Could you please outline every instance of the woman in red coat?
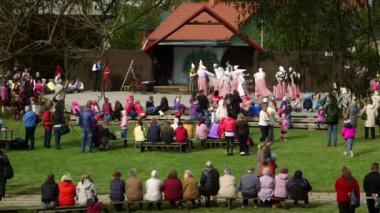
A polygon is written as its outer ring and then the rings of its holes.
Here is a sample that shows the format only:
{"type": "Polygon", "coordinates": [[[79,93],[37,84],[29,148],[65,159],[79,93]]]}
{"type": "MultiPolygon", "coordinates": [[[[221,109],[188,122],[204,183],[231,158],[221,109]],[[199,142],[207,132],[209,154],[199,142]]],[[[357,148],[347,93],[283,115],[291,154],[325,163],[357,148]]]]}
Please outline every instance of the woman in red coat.
{"type": "Polygon", "coordinates": [[[360,200],[360,191],[358,183],[356,179],[352,176],[350,171],[347,167],[343,167],[342,172],[342,176],[336,180],[335,187],[335,189],[337,193],[337,199],[339,210],[340,213],[354,213],[356,207],[350,205],[351,198],[350,196],[354,188],[355,190],[355,194],[358,200],[360,200]]]}
{"type": "Polygon", "coordinates": [[[228,117],[224,118],[223,121],[223,125],[225,138],[227,141],[227,146],[226,144],[227,151],[227,155],[232,157],[233,153],[234,139],[236,130],[235,123],[236,123],[234,118],[233,118],[231,113],[228,113],[228,117]]]}
{"type": "Polygon", "coordinates": [[[67,173],[62,176],[61,181],[58,185],[59,191],[58,202],[59,206],[71,206],[75,205],[76,187],[74,183],[72,181],[70,174],[67,173]]]}
{"type": "Polygon", "coordinates": [[[52,114],[50,111],[50,107],[46,107],[43,114],[42,118],[43,122],[43,127],[45,131],[44,140],[44,147],[46,148],[50,148],[51,141],[52,129],[53,125],[52,114]]]}
{"type": "Polygon", "coordinates": [[[163,185],[163,189],[165,200],[169,201],[169,202],[172,207],[176,207],[175,206],[176,201],[178,201],[182,199],[182,183],[180,179],[179,179],[177,175],[177,171],[173,170],[175,171],[171,171],[167,178],[164,182],[163,185]]]}

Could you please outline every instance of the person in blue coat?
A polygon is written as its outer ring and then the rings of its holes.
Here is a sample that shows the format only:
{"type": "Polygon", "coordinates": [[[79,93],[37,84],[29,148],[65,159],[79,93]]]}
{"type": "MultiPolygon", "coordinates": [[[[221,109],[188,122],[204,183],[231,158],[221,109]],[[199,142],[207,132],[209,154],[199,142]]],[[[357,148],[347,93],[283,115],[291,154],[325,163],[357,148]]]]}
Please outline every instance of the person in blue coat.
{"type": "Polygon", "coordinates": [[[35,136],[34,138],[36,126],[38,122],[38,116],[32,111],[30,106],[26,106],[25,109],[26,112],[22,118],[22,120],[25,126],[25,142],[27,145],[30,138],[31,143],[29,148],[33,150],[34,148],[35,136]]]}

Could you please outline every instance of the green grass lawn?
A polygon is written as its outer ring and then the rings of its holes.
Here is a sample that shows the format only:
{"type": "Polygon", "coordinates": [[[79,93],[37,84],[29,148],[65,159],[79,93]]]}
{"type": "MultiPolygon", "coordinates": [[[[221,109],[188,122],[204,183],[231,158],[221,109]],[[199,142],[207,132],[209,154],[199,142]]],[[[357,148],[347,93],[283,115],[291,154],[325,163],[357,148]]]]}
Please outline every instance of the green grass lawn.
{"type": "MultiPolygon", "coordinates": [[[[122,142],[112,144],[111,150],[103,152],[87,153],[80,153],[80,141],[81,133],[78,127],[73,128],[70,134],[62,137],[62,150],[58,151],[54,149],[48,150],[43,148],[43,127],[39,125],[36,132],[36,149],[32,151],[7,151],[15,172],[14,178],[9,181],[7,187],[7,194],[40,194],[39,187],[49,173],[55,173],[57,181],[65,171],[71,174],[76,183],[84,172],[88,172],[96,183],[100,193],[108,193],[108,184],[114,170],[120,170],[126,179],[128,170],[133,167],[137,168],[139,176],[144,180],[148,179],[152,169],[158,170],[163,180],[172,169],[176,169],[182,177],[184,170],[191,169],[198,179],[206,161],[211,160],[220,173],[226,167],[231,168],[235,176],[239,177],[245,172],[245,168],[250,165],[257,166],[256,154],[244,157],[240,157],[236,148],[234,157],[226,156],[225,149],[202,149],[197,141],[192,153],[162,152],[156,151],[140,153],[138,149],[132,147],[124,148],[122,142]]],[[[309,179],[313,187],[313,191],[334,191],[334,180],[339,176],[342,166],[348,166],[361,185],[364,177],[368,173],[371,163],[379,160],[380,141],[363,141],[363,135],[364,129],[360,123],[358,138],[355,142],[354,147],[355,157],[353,158],[343,156],[344,142],[342,138],[338,138],[338,147],[325,147],[326,131],[292,130],[288,132],[288,141],[283,143],[276,141],[271,150],[277,155],[279,168],[288,167],[291,176],[296,169],[302,169],[305,177],[309,179]]],[[[15,129],[15,136],[24,136],[24,127],[20,121],[13,121],[9,119],[4,119],[6,126],[15,129]]],[[[259,129],[255,127],[252,131],[252,136],[257,143],[259,136],[259,129]]],[[[118,126],[113,126],[112,131],[119,131],[118,126]]],[[[279,132],[276,128],[276,138],[279,139],[279,132]]],[[[52,144],[54,148],[54,138],[52,144]]]]}

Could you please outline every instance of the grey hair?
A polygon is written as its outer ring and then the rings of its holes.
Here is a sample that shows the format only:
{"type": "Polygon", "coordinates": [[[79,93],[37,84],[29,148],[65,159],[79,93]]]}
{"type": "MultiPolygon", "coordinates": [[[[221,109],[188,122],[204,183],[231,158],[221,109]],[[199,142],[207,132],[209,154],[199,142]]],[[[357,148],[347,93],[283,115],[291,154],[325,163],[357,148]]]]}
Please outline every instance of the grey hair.
{"type": "Polygon", "coordinates": [[[133,176],[137,176],[137,170],[134,168],[132,168],[129,172],[130,175],[133,176]]]}
{"type": "Polygon", "coordinates": [[[231,176],[232,172],[231,169],[227,168],[225,168],[224,171],[225,174],[230,174],[231,176]]]}
{"type": "Polygon", "coordinates": [[[189,170],[185,170],[184,175],[186,177],[193,177],[193,173],[189,170]]]}

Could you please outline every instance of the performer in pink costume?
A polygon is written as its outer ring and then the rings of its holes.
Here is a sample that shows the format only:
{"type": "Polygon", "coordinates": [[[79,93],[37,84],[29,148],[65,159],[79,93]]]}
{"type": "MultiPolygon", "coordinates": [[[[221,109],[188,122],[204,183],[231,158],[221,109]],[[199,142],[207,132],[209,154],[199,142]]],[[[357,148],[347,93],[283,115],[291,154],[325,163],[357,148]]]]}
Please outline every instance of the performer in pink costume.
{"type": "Polygon", "coordinates": [[[267,97],[272,95],[272,94],[269,89],[268,89],[266,85],[265,78],[266,75],[262,68],[259,68],[259,71],[254,74],[255,82],[255,93],[256,97],[267,97]]]}
{"type": "Polygon", "coordinates": [[[292,67],[289,67],[289,77],[290,81],[288,85],[288,97],[294,99],[295,99],[300,96],[300,94],[299,90],[298,85],[296,85],[295,81],[298,81],[300,78],[300,74],[295,71],[294,70],[292,67]]]}
{"type": "Polygon", "coordinates": [[[219,91],[221,90],[220,85],[220,83],[224,75],[224,71],[222,67],[221,67],[216,64],[213,65],[216,77],[216,82],[214,90],[218,90],[219,91]]]}
{"type": "MultiPolygon", "coordinates": [[[[230,76],[227,74],[224,74],[220,82],[219,89],[220,87],[219,96],[222,96],[224,98],[226,94],[231,93],[230,80],[230,76]]],[[[225,72],[227,73],[227,71],[225,72]]]]}
{"type": "Polygon", "coordinates": [[[280,66],[278,71],[275,76],[277,81],[277,83],[274,87],[274,95],[277,100],[282,100],[282,99],[286,94],[286,88],[285,83],[286,75],[287,75],[286,71],[283,66],[280,66]]]}
{"type": "Polygon", "coordinates": [[[239,73],[241,72],[236,72],[238,69],[238,65],[235,65],[234,67],[234,71],[231,72],[231,76],[232,80],[231,85],[231,91],[237,90],[238,86],[238,81],[239,73]]]}
{"type": "Polygon", "coordinates": [[[208,71],[207,70],[205,66],[203,64],[202,60],[200,60],[197,73],[198,77],[198,89],[199,91],[203,90],[207,96],[208,89],[207,76],[214,76],[214,74],[208,71]]]}

